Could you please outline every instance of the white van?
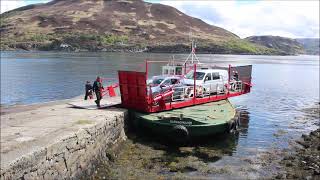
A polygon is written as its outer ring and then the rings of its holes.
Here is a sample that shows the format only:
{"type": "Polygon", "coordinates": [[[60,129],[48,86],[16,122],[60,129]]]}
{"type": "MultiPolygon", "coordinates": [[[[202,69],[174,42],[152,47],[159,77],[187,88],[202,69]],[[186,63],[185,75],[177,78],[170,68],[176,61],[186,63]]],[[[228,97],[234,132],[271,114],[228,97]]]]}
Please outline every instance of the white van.
{"type": "MultiPolygon", "coordinates": [[[[225,84],[229,83],[228,82],[228,72],[227,70],[217,69],[200,69],[195,71],[197,72],[195,73],[196,77],[196,86],[204,87],[203,88],[204,93],[223,93],[225,89],[225,84]]],[[[185,77],[182,82],[184,85],[193,86],[194,84],[194,71],[192,70],[186,74],[185,77]]]]}

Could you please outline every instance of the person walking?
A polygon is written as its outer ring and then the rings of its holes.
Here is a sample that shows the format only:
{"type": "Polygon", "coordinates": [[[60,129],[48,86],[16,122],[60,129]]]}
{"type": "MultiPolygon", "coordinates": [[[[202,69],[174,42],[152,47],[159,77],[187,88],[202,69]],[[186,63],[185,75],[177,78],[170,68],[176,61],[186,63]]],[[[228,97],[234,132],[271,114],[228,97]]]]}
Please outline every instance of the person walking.
{"type": "Polygon", "coordinates": [[[100,107],[100,101],[102,98],[102,92],[103,88],[101,80],[102,79],[98,76],[94,82],[93,87],[93,91],[95,92],[97,100],[95,100],[95,102],[97,105],[97,107],[100,107]]]}
{"type": "Polygon", "coordinates": [[[92,98],[92,90],[93,88],[90,82],[91,81],[87,81],[85,85],[85,95],[84,100],[87,100],[88,95],[91,100],[92,98]]]}
{"type": "Polygon", "coordinates": [[[234,75],[233,74],[233,78],[235,81],[239,81],[239,76],[238,71],[233,71],[234,75]]]}

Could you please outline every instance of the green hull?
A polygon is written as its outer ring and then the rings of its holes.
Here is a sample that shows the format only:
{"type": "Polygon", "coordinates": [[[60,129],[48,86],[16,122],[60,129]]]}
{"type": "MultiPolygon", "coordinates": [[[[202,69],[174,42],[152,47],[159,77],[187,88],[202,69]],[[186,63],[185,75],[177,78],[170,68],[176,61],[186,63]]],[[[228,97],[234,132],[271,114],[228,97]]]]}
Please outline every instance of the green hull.
{"type": "Polygon", "coordinates": [[[199,137],[204,136],[208,136],[220,133],[227,132],[234,128],[238,124],[236,115],[236,111],[228,100],[220,100],[222,101],[213,102],[205,104],[162,112],[156,113],[146,113],[134,112],[135,119],[135,123],[140,129],[144,131],[148,131],[165,136],[173,137],[179,136],[179,138],[199,137]]]}

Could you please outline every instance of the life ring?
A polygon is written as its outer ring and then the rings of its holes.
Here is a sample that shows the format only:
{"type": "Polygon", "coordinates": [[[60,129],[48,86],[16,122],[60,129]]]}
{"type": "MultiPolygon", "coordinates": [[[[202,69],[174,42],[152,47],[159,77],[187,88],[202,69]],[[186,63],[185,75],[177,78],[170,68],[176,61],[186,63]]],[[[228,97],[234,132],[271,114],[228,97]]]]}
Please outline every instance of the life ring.
{"type": "Polygon", "coordinates": [[[175,125],[172,129],[172,131],[173,139],[178,142],[183,142],[187,141],[189,137],[189,133],[186,127],[182,125],[175,125]]]}

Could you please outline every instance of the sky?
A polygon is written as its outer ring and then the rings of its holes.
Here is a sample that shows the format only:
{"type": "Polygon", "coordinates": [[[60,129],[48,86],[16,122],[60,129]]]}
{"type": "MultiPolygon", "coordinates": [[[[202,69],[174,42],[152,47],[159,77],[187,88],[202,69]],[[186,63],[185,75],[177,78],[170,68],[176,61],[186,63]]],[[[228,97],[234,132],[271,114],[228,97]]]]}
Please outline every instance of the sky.
{"type": "Polygon", "coordinates": [[[1,13],[14,9],[24,6],[32,4],[43,3],[45,3],[50,1],[52,0],[1,0],[1,13]]]}
{"type": "MultiPolygon", "coordinates": [[[[219,26],[232,32],[243,38],[254,35],[271,35],[288,37],[293,38],[298,38],[319,37],[319,1],[317,0],[294,1],[272,0],[265,1],[261,0],[253,0],[249,1],[239,0],[194,1],[190,0],[186,1],[174,0],[145,0],[146,2],[159,3],[172,6],[187,14],[188,15],[199,18],[212,25],[219,26]]],[[[45,2],[49,2],[51,0],[1,0],[1,13],[13,9],[30,4],[45,2]]]]}
{"type": "Polygon", "coordinates": [[[315,37],[319,37],[319,0],[291,1],[274,0],[264,1],[260,0],[242,1],[237,0],[199,1],[172,1],[148,0],[148,2],[159,3],[172,6],[187,14],[201,19],[209,24],[219,26],[232,32],[243,38],[254,35],[274,35],[294,38],[315,37]]]}

